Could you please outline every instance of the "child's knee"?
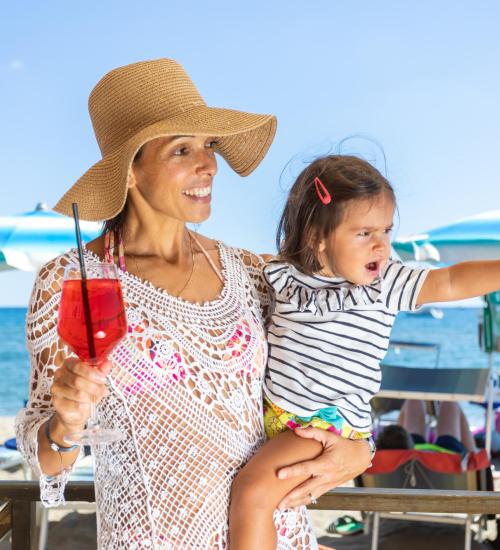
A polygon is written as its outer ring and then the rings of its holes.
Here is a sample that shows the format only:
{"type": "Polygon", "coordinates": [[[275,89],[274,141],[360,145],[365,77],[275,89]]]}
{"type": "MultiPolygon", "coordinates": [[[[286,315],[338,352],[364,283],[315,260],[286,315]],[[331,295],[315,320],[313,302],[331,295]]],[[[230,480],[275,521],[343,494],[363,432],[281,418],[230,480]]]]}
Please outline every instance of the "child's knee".
{"type": "Polygon", "coordinates": [[[261,472],[250,470],[243,468],[236,477],[233,482],[231,492],[231,507],[235,506],[241,509],[274,509],[275,504],[271,503],[269,498],[270,494],[269,477],[261,472]]]}

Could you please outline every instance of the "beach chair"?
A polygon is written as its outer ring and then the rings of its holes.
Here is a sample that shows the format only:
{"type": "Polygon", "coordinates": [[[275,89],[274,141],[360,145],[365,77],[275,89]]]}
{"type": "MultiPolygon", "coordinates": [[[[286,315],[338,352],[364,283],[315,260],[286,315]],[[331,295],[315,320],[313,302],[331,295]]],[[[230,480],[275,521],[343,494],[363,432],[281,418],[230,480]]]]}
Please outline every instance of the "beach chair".
{"type": "MultiPolygon", "coordinates": [[[[422,451],[418,451],[413,450],[379,450],[375,455],[372,466],[355,481],[358,486],[373,488],[441,489],[448,490],[466,490],[470,491],[493,490],[493,483],[488,455],[484,449],[474,453],[469,453],[463,460],[461,455],[422,451]]],[[[479,524],[479,540],[482,541],[482,528],[487,518],[483,516],[454,515],[418,514],[402,511],[393,513],[374,513],[372,517],[372,535],[371,550],[377,550],[380,519],[399,519],[445,523],[457,523],[465,526],[465,537],[464,550],[471,550],[471,528],[473,523],[479,524]]]]}
{"type": "Polygon", "coordinates": [[[13,471],[19,467],[22,467],[25,480],[29,474],[30,470],[19,450],[18,452],[15,438],[10,438],[0,445],[0,470],[13,471]]]}

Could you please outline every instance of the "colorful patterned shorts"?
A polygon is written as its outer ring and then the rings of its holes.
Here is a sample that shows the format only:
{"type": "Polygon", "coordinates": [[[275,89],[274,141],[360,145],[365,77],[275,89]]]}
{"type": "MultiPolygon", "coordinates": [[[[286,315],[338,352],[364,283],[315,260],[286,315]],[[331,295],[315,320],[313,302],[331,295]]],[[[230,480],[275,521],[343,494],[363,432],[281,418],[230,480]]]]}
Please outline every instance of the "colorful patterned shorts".
{"type": "Polygon", "coordinates": [[[330,407],[320,410],[317,416],[307,418],[298,416],[292,413],[285,411],[264,396],[264,426],[267,437],[271,439],[287,429],[294,429],[298,427],[312,426],[318,428],[331,431],[347,439],[366,439],[371,436],[371,432],[359,432],[349,426],[338,412],[336,407],[330,407]]]}

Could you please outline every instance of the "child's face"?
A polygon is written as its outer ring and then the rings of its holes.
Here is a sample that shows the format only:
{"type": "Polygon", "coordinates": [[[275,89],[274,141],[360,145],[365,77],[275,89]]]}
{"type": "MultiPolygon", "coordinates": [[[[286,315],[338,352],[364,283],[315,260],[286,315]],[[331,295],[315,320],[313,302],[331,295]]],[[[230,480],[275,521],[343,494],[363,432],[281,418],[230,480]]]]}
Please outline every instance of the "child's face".
{"type": "Polygon", "coordinates": [[[384,193],[373,199],[367,199],[357,200],[347,205],[343,220],[331,235],[320,243],[319,250],[324,268],[321,273],[330,276],[340,276],[355,284],[362,285],[369,285],[377,278],[390,255],[390,241],[395,205],[391,197],[384,193]]]}

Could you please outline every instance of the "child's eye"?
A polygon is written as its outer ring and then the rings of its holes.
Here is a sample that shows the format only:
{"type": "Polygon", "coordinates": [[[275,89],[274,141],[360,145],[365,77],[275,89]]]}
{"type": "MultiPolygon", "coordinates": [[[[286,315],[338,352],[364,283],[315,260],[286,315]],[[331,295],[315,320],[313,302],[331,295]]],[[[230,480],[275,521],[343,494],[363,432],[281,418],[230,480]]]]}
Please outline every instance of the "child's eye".
{"type": "Polygon", "coordinates": [[[367,231],[362,231],[358,233],[358,236],[364,237],[369,236],[369,232],[367,231]]]}
{"type": "Polygon", "coordinates": [[[391,234],[393,232],[393,228],[391,226],[389,229],[388,227],[385,231],[386,234],[391,234]]]}

